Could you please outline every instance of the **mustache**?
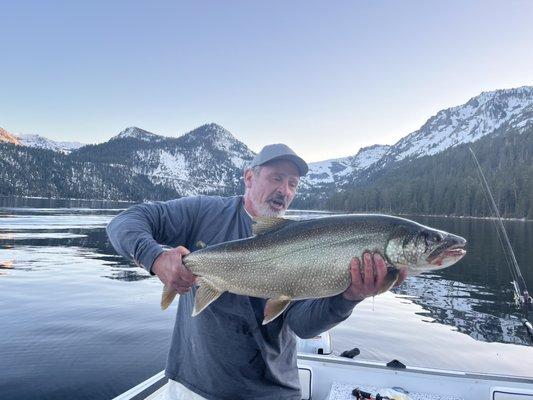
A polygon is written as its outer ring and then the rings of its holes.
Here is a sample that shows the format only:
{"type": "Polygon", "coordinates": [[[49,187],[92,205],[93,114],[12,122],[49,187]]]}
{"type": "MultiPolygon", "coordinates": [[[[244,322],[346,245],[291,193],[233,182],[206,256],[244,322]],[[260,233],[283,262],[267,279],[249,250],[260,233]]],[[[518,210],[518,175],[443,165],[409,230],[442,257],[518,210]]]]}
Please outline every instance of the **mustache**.
{"type": "Polygon", "coordinates": [[[274,194],[268,198],[268,201],[274,201],[282,203],[284,206],[286,205],[288,200],[287,197],[280,194],[274,194]]]}

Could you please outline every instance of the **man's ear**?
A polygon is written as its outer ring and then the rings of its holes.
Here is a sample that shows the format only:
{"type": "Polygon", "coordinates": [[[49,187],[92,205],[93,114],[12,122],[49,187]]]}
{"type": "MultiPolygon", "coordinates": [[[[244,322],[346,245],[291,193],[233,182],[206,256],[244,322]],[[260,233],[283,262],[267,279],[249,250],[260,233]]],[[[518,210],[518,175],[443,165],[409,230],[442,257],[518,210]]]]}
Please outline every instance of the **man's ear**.
{"type": "Polygon", "coordinates": [[[253,171],[251,168],[244,170],[244,180],[245,188],[250,188],[252,184],[253,175],[253,171]]]}

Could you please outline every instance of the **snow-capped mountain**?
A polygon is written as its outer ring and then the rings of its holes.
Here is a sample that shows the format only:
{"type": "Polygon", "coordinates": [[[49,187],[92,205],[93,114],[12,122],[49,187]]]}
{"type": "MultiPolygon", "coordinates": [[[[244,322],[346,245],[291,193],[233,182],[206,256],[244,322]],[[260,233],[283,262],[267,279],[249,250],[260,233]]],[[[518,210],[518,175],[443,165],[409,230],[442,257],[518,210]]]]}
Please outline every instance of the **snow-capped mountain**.
{"type": "Polygon", "coordinates": [[[203,193],[235,193],[239,187],[243,166],[252,159],[254,154],[248,147],[238,140],[229,131],[218,125],[213,123],[201,126],[180,137],[169,137],[157,135],[136,127],[128,128],[107,142],[82,148],[72,154],[73,158],[83,162],[98,162],[114,167],[122,167],[135,174],[149,180],[151,184],[165,187],[181,195],[193,195],[203,193]]]}
{"type": "Polygon", "coordinates": [[[74,150],[79,148],[85,145],[85,144],[78,142],[60,142],[48,139],[42,136],[35,134],[22,134],[18,136],[18,140],[20,145],[31,147],[40,148],[61,152],[67,154],[74,150]]]}
{"type": "MultiPolygon", "coordinates": [[[[102,144],[83,146],[79,143],[59,143],[34,135],[16,136],[0,128],[0,141],[23,146],[0,146],[0,168],[4,173],[0,187],[5,194],[18,194],[24,187],[24,195],[41,195],[46,191],[56,196],[79,197],[84,198],[159,199],[207,193],[226,194],[242,193],[242,169],[255,156],[252,151],[223,127],[213,123],[204,125],[180,137],[169,137],[155,134],[137,127],[129,127],[102,144]],[[35,175],[37,170],[48,171],[52,162],[57,185],[44,176],[42,181],[27,178],[35,175]],[[41,147],[57,151],[57,157],[39,153],[41,147]]],[[[383,184],[387,187],[410,180],[410,176],[394,175],[395,171],[410,170],[415,178],[428,179],[419,175],[442,153],[453,150],[461,144],[487,138],[505,137],[526,132],[530,135],[533,128],[533,87],[523,87],[483,93],[462,105],[441,111],[431,118],[418,130],[408,135],[392,146],[378,145],[362,148],[353,156],[310,163],[309,175],[302,179],[299,199],[306,201],[319,200],[315,206],[323,207],[328,199],[336,193],[347,193],[355,188],[368,187],[380,179],[383,183],[389,175],[399,176],[383,184]],[[424,169],[409,168],[420,162],[426,163],[424,169]],[[432,157],[429,161],[424,156],[432,157]]],[[[343,207],[347,204],[357,204],[350,194],[350,198],[340,199],[335,207],[343,207]]],[[[366,205],[378,197],[376,188],[360,204],[366,205]]],[[[398,194],[390,192],[387,202],[391,211],[398,194]]],[[[481,147],[488,157],[504,157],[494,151],[481,147]]],[[[454,153],[451,164],[459,162],[466,166],[464,158],[454,153]]],[[[527,149],[516,157],[527,163],[527,149]]],[[[512,172],[518,166],[510,164],[506,167],[512,172]]],[[[517,143],[528,143],[524,138],[513,141],[517,143]]],[[[402,202],[410,200],[402,191],[402,202]]]]}
{"type": "Polygon", "coordinates": [[[375,145],[367,147],[361,148],[356,155],[347,157],[316,162],[309,164],[309,172],[302,182],[307,186],[312,186],[335,183],[344,184],[348,178],[355,174],[368,168],[381,159],[385,153],[389,150],[390,146],[386,145],[375,145]]]}
{"type": "Polygon", "coordinates": [[[462,105],[443,110],[432,117],[418,130],[404,137],[389,149],[380,165],[382,167],[392,162],[400,161],[407,158],[416,158],[429,155],[434,155],[460,144],[474,142],[485,136],[500,131],[512,130],[521,133],[533,125],[533,87],[528,86],[517,88],[484,92],[462,105]]]}
{"type": "Polygon", "coordinates": [[[80,147],[86,145],[78,142],[59,142],[51,140],[39,135],[33,134],[22,134],[16,135],[9,132],[4,129],[0,128],[0,142],[10,143],[22,146],[47,149],[67,154],[80,147]]]}
{"type": "Polygon", "coordinates": [[[519,88],[484,92],[462,105],[443,110],[432,117],[418,130],[406,136],[392,146],[384,145],[376,145],[363,148],[354,156],[311,163],[309,172],[302,182],[304,191],[311,189],[341,187],[346,184],[353,184],[375,172],[402,160],[434,155],[464,143],[474,142],[485,136],[501,131],[510,131],[523,132],[533,125],[533,87],[524,86],[519,88]]]}
{"type": "Polygon", "coordinates": [[[146,141],[157,141],[165,139],[165,136],[158,135],[140,128],[136,127],[128,127],[117,135],[111,138],[110,140],[122,139],[127,138],[132,138],[141,140],[146,141]]]}
{"type": "Polygon", "coordinates": [[[179,138],[161,142],[161,146],[140,149],[134,152],[132,169],[136,172],[145,175],[155,184],[161,184],[172,187],[179,193],[185,195],[191,195],[202,193],[233,192],[238,186],[244,165],[252,159],[254,154],[248,147],[231,135],[229,131],[214,123],[199,127],[179,138]]]}
{"type": "Polygon", "coordinates": [[[355,156],[331,160],[310,164],[309,174],[302,181],[299,198],[309,202],[313,199],[321,199],[312,206],[324,207],[324,200],[339,192],[350,191],[358,185],[372,184],[380,177],[392,172],[399,163],[410,163],[425,156],[433,156],[452,149],[462,144],[474,142],[486,137],[531,131],[533,124],[533,87],[521,87],[519,88],[485,92],[471,99],[463,105],[441,111],[431,118],[418,130],[406,136],[392,146],[376,145],[361,149],[355,156]]]}

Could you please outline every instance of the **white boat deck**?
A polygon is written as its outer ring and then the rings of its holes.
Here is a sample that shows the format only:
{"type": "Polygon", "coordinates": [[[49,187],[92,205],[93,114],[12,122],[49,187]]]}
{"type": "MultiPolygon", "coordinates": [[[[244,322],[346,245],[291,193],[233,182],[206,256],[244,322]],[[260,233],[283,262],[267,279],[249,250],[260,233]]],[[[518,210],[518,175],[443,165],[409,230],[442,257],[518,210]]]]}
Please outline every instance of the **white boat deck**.
{"type": "MultiPolygon", "coordinates": [[[[392,368],[379,363],[360,361],[333,356],[299,354],[298,358],[302,396],[302,400],[354,400],[353,389],[358,388],[375,396],[378,392],[383,395],[385,389],[400,388],[408,392],[408,400],[533,400],[533,378],[472,374],[463,372],[418,368],[392,368]]],[[[162,400],[166,382],[165,373],[161,372],[119,396],[114,400],[162,400]]]]}

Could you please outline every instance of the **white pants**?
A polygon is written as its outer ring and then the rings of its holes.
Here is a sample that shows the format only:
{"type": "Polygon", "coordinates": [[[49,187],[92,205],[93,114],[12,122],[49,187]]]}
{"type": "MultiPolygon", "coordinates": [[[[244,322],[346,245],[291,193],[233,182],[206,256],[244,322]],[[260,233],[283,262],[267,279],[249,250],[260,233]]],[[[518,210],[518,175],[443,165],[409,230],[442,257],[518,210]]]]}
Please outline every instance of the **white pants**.
{"type": "Polygon", "coordinates": [[[163,393],[161,400],[206,400],[205,398],[195,393],[178,382],[170,379],[169,378],[166,390],[163,393]]]}

